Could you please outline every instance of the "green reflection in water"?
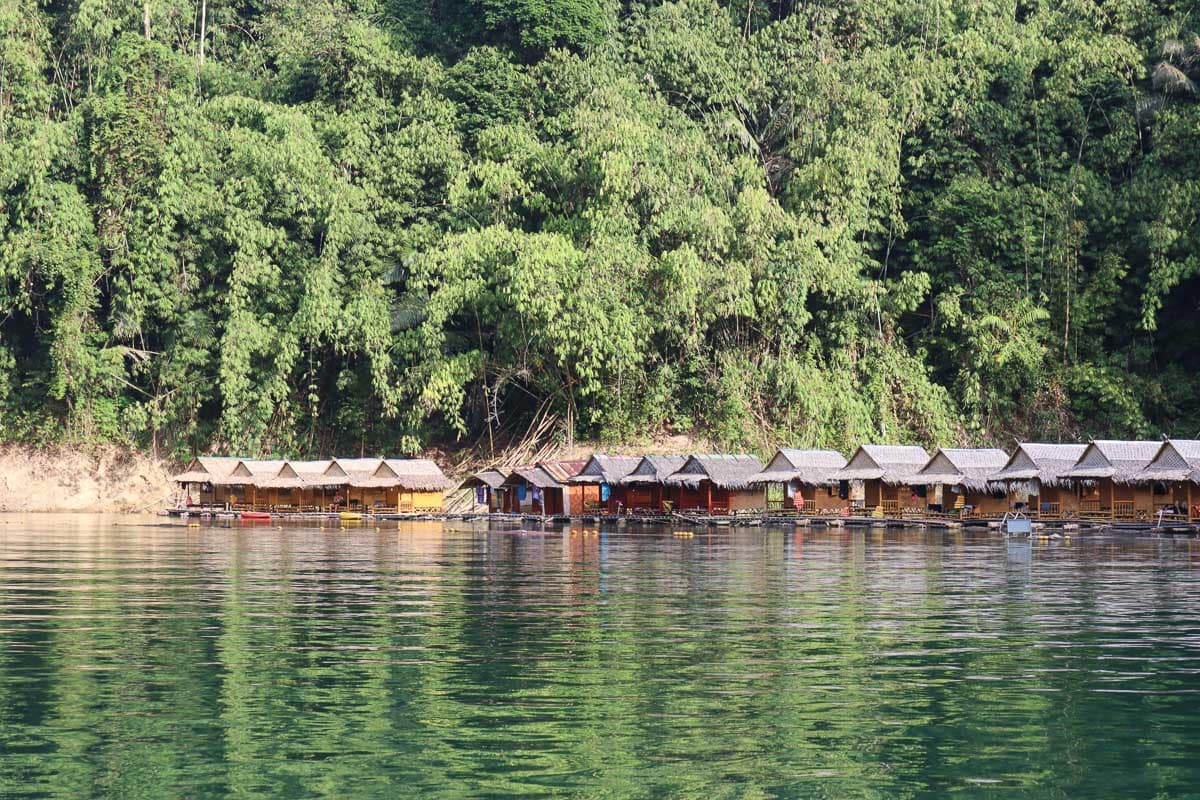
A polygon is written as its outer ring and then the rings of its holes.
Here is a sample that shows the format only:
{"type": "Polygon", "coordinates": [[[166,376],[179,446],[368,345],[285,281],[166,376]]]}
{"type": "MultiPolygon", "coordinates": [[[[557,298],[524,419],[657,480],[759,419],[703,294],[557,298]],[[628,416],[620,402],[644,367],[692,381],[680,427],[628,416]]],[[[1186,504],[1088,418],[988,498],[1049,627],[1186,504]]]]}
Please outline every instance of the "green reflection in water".
{"type": "Polygon", "coordinates": [[[165,526],[79,517],[8,517],[0,528],[0,795],[13,797],[686,796],[698,797],[1139,796],[1183,797],[1200,793],[1200,768],[1195,762],[1200,686],[1200,550],[1195,542],[1120,538],[1013,544],[991,535],[761,529],[675,535],[669,529],[567,529],[535,534],[421,523],[339,529],[165,526]]]}

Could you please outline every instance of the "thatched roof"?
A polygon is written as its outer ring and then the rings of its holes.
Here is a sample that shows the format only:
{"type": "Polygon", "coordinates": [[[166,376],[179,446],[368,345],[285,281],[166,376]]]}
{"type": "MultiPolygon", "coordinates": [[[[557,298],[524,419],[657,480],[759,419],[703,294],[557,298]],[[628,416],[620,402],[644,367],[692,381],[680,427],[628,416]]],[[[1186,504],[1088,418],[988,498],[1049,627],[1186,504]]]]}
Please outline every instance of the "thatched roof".
{"type": "Polygon", "coordinates": [[[815,486],[826,485],[837,482],[832,478],[833,473],[845,467],[848,462],[840,452],[829,450],[809,450],[781,448],[761,472],[751,477],[750,482],[756,484],[798,482],[802,484],[815,486]]]}
{"type": "Polygon", "coordinates": [[[265,478],[255,478],[254,485],[260,488],[283,488],[287,489],[304,488],[314,488],[332,485],[322,478],[325,471],[332,464],[331,460],[310,461],[288,460],[283,463],[273,477],[265,478]]]}
{"type": "Polygon", "coordinates": [[[280,476],[289,475],[298,476],[307,480],[318,479],[326,473],[333,463],[332,459],[302,461],[298,460],[288,460],[279,471],[280,476]]]}
{"type": "Polygon", "coordinates": [[[1139,473],[1138,479],[1148,481],[1185,481],[1200,484],[1200,440],[1189,440],[1171,439],[1162,443],[1157,452],[1146,467],[1139,473]]]}
{"type": "Polygon", "coordinates": [[[912,482],[929,485],[960,486],[972,491],[987,491],[991,482],[990,478],[1008,461],[1008,455],[1004,450],[990,448],[985,449],[939,448],[933,456],[913,477],[912,482]]]}
{"type": "Polygon", "coordinates": [[[334,458],[330,474],[336,474],[337,470],[349,477],[373,475],[383,461],[381,458],[334,458]]]}
{"type": "MultiPolygon", "coordinates": [[[[374,471],[364,475],[359,469],[352,469],[347,478],[350,486],[356,488],[380,488],[385,489],[400,488],[412,491],[440,491],[451,488],[453,484],[433,461],[426,459],[385,459],[378,462],[374,471]]],[[[353,467],[363,466],[360,464],[349,464],[353,467]]]]}
{"type": "Polygon", "coordinates": [[[371,480],[383,462],[382,458],[335,458],[327,462],[309,462],[313,464],[324,463],[328,466],[318,474],[304,475],[308,485],[329,487],[346,486],[360,486],[364,488],[377,486],[371,480]]]}
{"type": "Polygon", "coordinates": [[[718,488],[735,490],[753,487],[749,480],[762,471],[762,464],[756,457],[749,455],[704,454],[690,456],[680,469],[666,478],[664,483],[676,485],[698,486],[706,479],[718,488]]]}
{"type": "Polygon", "coordinates": [[[573,483],[596,484],[607,483],[611,485],[617,483],[632,473],[637,467],[642,459],[637,456],[616,456],[604,454],[594,454],[586,463],[578,474],[568,479],[573,483]]]}
{"type": "Polygon", "coordinates": [[[996,482],[1037,481],[1044,486],[1053,487],[1065,484],[1064,474],[1072,469],[1087,448],[1085,444],[1062,444],[1023,442],[1018,444],[1017,448],[1002,468],[993,475],[991,479],[996,482]]]}
{"type": "Polygon", "coordinates": [[[487,469],[466,478],[460,485],[460,488],[471,488],[482,485],[493,489],[497,488],[503,484],[507,476],[503,473],[495,469],[487,469]]]}
{"type": "Polygon", "coordinates": [[[1139,483],[1139,474],[1156,455],[1161,446],[1161,442],[1145,441],[1093,440],[1072,469],[1065,473],[1064,477],[1075,479],[1097,479],[1108,478],[1118,483],[1139,483]]]}
{"type": "Polygon", "coordinates": [[[295,489],[312,488],[301,478],[282,476],[276,476],[265,478],[255,478],[252,485],[260,489],[295,489]]]}
{"type": "Polygon", "coordinates": [[[340,459],[309,461],[289,460],[207,459],[194,459],[187,472],[175,477],[179,483],[213,483],[221,485],[250,485],[260,488],[279,488],[284,489],[330,487],[351,485],[357,487],[401,487],[416,491],[434,491],[449,488],[452,484],[433,461],[425,459],[340,459]]]}
{"type": "Polygon", "coordinates": [[[543,489],[554,488],[561,488],[562,484],[543,468],[539,465],[516,467],[505,480],[503,485],[518,485],[523,483],[543,489]]]}
{"type": "Polygon", "coordinates": [[[668,477],[683,467],[687,460],[685,456],[663,455],[648,455],[642,457],[633,471],[618,483],[625,485],[665,483],[668,477]]]}
{"type": "Polygon", "coordinates": [[[255,478],[266,479],[276,477],[287,461],[280,459],[270,459],[266,460],[256,459],[247,459],[242,461],[255,478]]]}
{"type": "Polygon", "coordinates": [[[192,459],[185,471],[172,477],[173,481],[181,484],[192,483],[207,483],[215,485],[242,485],[251,481],[253,476],[241,458],[231,457],[197,457],[192,459]]]}
{"type": "Polygon", "coordinates": [[[873,445],[873,444],[859,446],[844,469],[832,474],[834,480],[866,480],[879,479],[888,484],[908,484],[916,473],[928,462],[930,456],[922,447],[914,446],[873,445]]]}
{"type": "Polygon", "coordinates": [[[394,485],[412,491],[423,491],[427,492],[442,491],[452,488],[454,484],[444,474],[438,465],[430,459],[385,459],[376,471],[375,477],[395,480],[394,485]]]}

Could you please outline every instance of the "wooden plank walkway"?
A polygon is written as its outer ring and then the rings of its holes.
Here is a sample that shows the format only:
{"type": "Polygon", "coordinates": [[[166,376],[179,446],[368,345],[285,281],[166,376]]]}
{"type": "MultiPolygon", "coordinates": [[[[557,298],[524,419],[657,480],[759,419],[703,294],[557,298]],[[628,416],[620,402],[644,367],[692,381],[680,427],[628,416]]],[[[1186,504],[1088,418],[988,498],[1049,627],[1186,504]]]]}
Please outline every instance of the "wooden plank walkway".
{"type": "MultiPolygon", "coordinates": [[[[628,526],[657,525],[685,525],[693,527],[776,527],[924,529],[928,530],[1001,529],[1003,522],[997,518],[973,518],[957,519],[945,517],[806,516],[765,514],[707,515],[692,513],[608,514],[595,512],[573,515],[545,515],[498,513],[432,513],[428,512],[388,513],[350,512],[359,515],[358,519],[342,517],[341,512],[272,512],[269,521],[339,523],[383,521],[453,521],[569,524],[576,523],[628,526]]],[[[1032,520],[1036,531],[1073,531],[1084,532],[1107,531],[1177,535],[1200,535],[1200,522],[1170,521],[1157,525],[1153,523],[1085,519],[1032,520]]],[[[170,517],[193,519],[238,519],[239,512],[213,508],[170,508],[161,513],[170,517]]]]}

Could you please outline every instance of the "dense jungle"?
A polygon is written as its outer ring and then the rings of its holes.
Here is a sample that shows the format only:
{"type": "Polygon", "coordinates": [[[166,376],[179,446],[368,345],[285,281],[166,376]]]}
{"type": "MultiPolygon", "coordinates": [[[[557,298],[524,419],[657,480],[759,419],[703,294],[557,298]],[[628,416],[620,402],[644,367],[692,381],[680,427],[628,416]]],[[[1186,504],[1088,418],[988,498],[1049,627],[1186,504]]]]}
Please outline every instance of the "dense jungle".
{"type": "Polygon", "coordinates": [[[726,448],[765,451],[773,444],[848,448],[864,440],[938,444],[1200,434],[1200,5],[1146,0],[813,0],[141,0],[0,0],[0,442],[121,444],[168,457],[216,451],[289,455],[499,447],[529,437],[610,443],[671,434],[697,435],[726,448]]]}

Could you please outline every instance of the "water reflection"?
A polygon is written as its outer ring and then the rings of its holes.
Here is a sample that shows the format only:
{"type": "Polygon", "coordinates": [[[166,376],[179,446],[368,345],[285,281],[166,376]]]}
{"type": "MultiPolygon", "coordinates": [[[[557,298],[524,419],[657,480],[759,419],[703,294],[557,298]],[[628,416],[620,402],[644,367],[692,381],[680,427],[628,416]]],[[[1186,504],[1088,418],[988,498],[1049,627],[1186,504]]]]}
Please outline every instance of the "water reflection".
{"type": "Polygon", "coordinates": [[[586,790],[607,796],[900,796],[1018,789],[1030,796],[1186,795],[1200,790],[1200,769],[1194,763],[1200,639],[1197,544],[1190,541],[1121,538],[1012,542],[987,534],[781,529],[704,531],[576,526],[530,531],[420,522],[346,528],[169,526],[83,517],[9,517],[0,524],[0,796],[553,796],[586,790]]]}

